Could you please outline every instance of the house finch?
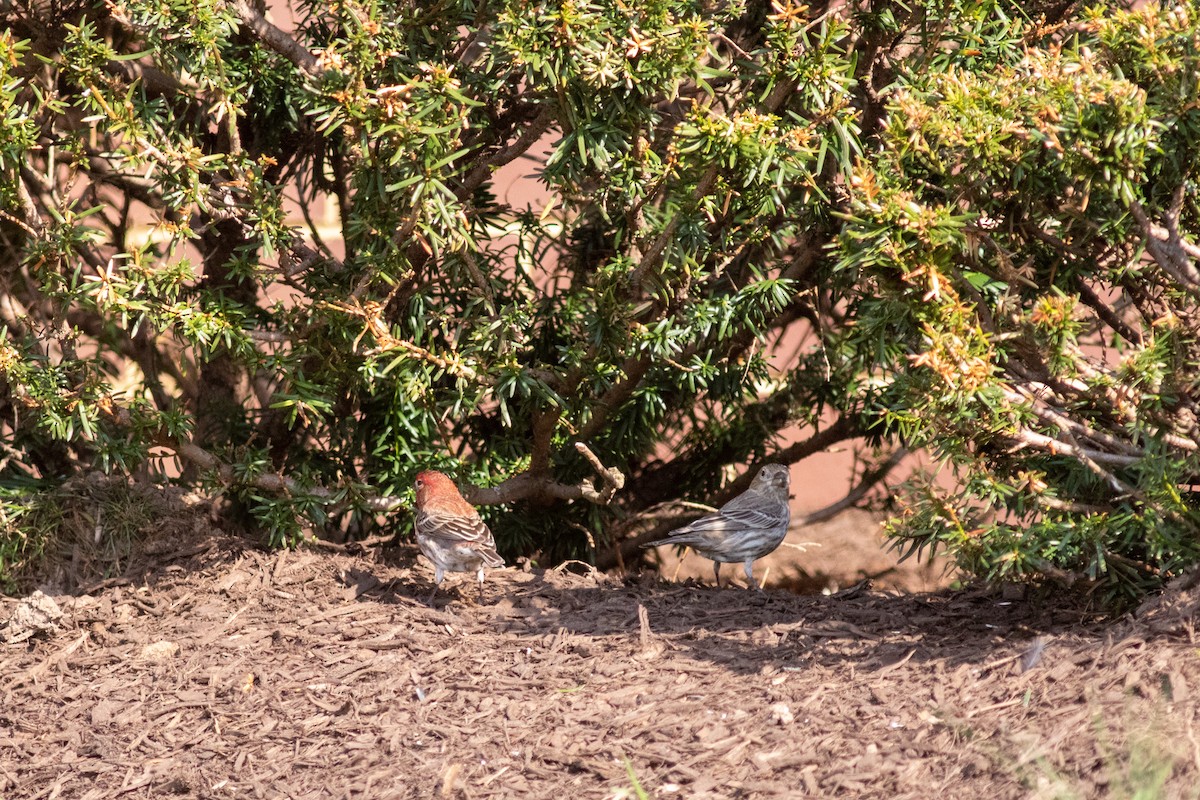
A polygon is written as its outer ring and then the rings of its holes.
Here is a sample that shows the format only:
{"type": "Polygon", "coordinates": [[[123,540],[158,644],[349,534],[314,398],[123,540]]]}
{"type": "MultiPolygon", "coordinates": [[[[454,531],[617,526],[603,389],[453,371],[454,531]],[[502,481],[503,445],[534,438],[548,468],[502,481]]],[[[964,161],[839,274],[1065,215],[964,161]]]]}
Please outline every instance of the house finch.
{"type": "Polygon", "coordinates": [[[781,544],[786,534],[790,519],[788,496],[790,473],[786,464],[767,464],[760,469],[747,491],[731,500],[718,510],[670,533],[667,538],[641,545],[648,548],[663,545],[687,545],[714,562],[714,574],[719,587],[721,563],[742,562],[750,587],[759,588],[752,571],[755,560],[772,552],[781,544]]]}
{"type": "Polygon", "coordinates": [[[504,567],[503,559],[496,552],[494,538],[474,507],[465,500],[449,477],[437,471],[422,471],[415,479],[416,500],[415,527],[417,542],[421,551],[435,566],[435,594],[447,571],[456,572],[476,571],[481,595],[484,578],[484,567],[504,567]]]}

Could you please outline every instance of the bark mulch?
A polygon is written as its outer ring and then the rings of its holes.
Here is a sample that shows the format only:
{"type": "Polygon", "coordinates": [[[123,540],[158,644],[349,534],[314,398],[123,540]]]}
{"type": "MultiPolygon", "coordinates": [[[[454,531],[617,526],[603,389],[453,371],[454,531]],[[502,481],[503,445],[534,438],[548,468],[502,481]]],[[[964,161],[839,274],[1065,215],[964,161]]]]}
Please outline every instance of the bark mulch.
{"type": "Polygon", "coordinates": [[[134,581],[112,581],[83,595],[49,597],[61,617],[12,598],[0,603],[0,620],[26,615],[0,631],[14,642],[0,645],[0,798],[494,798],[1071,797],[1196,797],[1200,783],[1199,656],[1194,636],[1195,588],[1184,588],[1123,620],[1104,622],[1083,610],[971,591],[910,595],[852,592],[823,597],[663,582],[656,577],[625,581],[600,574],[511,568],[490,575],[481,601],[468,579],[427,603],[430,570],[406,549],[370,553],[262,552],[233,537],[215,536],[162,555],[134,581]]]}

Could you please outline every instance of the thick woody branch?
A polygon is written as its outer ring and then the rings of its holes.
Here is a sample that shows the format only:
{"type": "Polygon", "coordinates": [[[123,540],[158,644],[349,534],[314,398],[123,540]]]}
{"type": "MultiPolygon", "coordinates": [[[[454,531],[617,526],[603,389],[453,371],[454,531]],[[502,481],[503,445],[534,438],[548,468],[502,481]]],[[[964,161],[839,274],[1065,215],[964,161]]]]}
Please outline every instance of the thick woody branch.
{"type": "Polygon", "coordinates": [[[297,494],[306,493],[325,499],[333,494],[320,487],[303,488],[292,479],[279,474],[267,473],[255,477],[247,481],[239,480],[233,467],[205,449],[190,442],[184,441],[166,445],[181,457],[203,470],[213,472],[224,485],[248,485],[266,492],[277,494],[297,494]]]}
{"type": "Polygon", "coordinates": [[[546,106],[522,133],[511,143],[487,156],[482,162],[475,165],[464,178],[462,185],[455,193],[459,200],[464,201],[471,197],[478,188],[493,174],[494,170],[509,163],[522,155],[540,139],[543,134],[550,129],[555,120],[555,112],[550,106],[546,106]]]}
{"type": "MultiPolygon", "coordinates": [[[[24,228],[32,235],[37,236],[44,232],[47,226],[38,210],[38,206],[26,183],[31,182],[37,184],[42,183],[31,169],[21,167],[14,183],[17,197],[24,220],[24,228]]],[[[39,191],[46,187],[39,186],[39,191]]]]}
{"type": "Polygon", "coordinates": [[[131,82],[140,80],[148,92],[157,96],[172,96],[184,91],[197,92],[201,89],[193,80],[168,73],[153,66],[136,61],[110,61],[105,67],[106,71],[124,78],[131,82]]]}
{"type": "Polygon", "coordinates": [[[267,20],[262,13],[245,0],[235,0],[230,5],[244,25],[248,28],[270,49],[285,57],[304,73],[314,77],[320,77],[325,71],[320,65],[318,58],[285,32],[267,20]]]}
{"type": "MultiPolygon", "coordinates": [[[[584,442],[576,442],[575,448],[595,470],[600,479],[600,488],[589,478],[577,484],[567,484],[555,481],[544,474],[534,474],[528,471],[516,475],[493,487],[465,487],[464,495],[472,504],[483,505],[512,503],[521,500],[583,500],[602,505],[608,504],[625,483],[625,475],[615,467],[606,467],[584,442]]],[[[344,493],[323,486],[303,484],[288,476],[278,473],[263,473],[247,479],[239,477],[234,467],[207,450],[189,441],[180,441],[164,434],[159,436],[156,444],[174,451],[179,456],[203,470],[213,472],[221,483],[230,486],[248,486],[270,494],[303,495],[316,498],[328,504],[346,504],[344,493]]],[[[358,499],[360,504],[372,510],[383,512],[401,509],[405,504],[397,497],[368,495],[358,499]]],[[[108,417],[120,426],[128,427],[133,423],[129,411],[109,403],[106,409],[108,417]]]]}
{"type": "MultiPolygon", "coordinates": [[[[303,484],[288,476],[278,473],[264,473],[247,478],[238,476],[236,468],[204,448],[188,440],[180,440],[161,430],[155,437],[155,445],[173,451],[180,457],[202,470],[214,473],[219,481],[226,486],[245,486],[273,494],[314,497],[326,503],[344,503],[346,499],[344,493],[322,486],[303,484]]],[[[101,403],[100,409],[112,423],[125,428],[133,426],[133,420],[129,410],[110,402],[101,403]]],[[[367,496],[360,501],[365,507],[378,511],[392,511],[404,506],[398,498],[383,496],[367,496]]]]}
{"type": "Polygon", "coordinates": [[[1115,466],[1131,466],[1141,459],[1137,456],[1108,453],[1067,443],[1043,434],[1028,430],[1021,430],[1016,434],[1017,448],[1030,447],[1055,455],[1061,455],[1077,459],[1085,463],[1104,464],[1115,466]]]}
{"type": "Polygon", "coordinates": [[[613,413],[625,403],[638,387],[651,366],[651,361],[644,357],[630,357],[622,366],[621,371],[623,376],[611,385],[605,393],[594,404],[591,417],[579,433],[579,438],[585,440],[594,437],[605,425],[613,413]]]}
{"type": "MultiPolygon", "coordinates": [[[[214,472],[222,483],[229,486],[247,486],[267,493],[285,495],[305,495],[317,498],[329,504],[346,502],[341,493],[319,485],[305,485],[288,476],[277,473],[263,473],[247,480],[239,479],[233,466],[192,442],[185,441],[162,444],[201,469],[214,472]]],[[[362,505],[374,511],[387,512],[403,508],[404,504],[399,498],[375,495],[361,498],[362,505]]]]}
{"type": "Polygon", "coordinates": [[[1087,282],[1081,277],[1076,277],[1075,284],[1082,301],[1096,312],[1097,316],[1106,324],[1127,341],[1140,346],[1145,342],[1142,334],[1117,315],[1116,311],[1101,299],[1087,282]]]}
{"type": "Polygon", "coordinates": [[[1135,201],[1130,204],[1130,212],[1142,229],[1147,250],[1162,270],[1177,281],[1182,287],[1194,296],[1200,297],[1200,272],[1192,259],[1200,258],[1200,247],[1183,239],[1179,233],[1174,221],[1168,218],[1165,226],[1152,222],[1140,204],[1135,201]]]}
{"type": "Polygon", "coordinates": [[[587,478],[578,484],[565,484],[550,479],[545,473],[537,474],[527,471],[518,474],[493,487],[468,487],[464,494],[467,500],[476,505],[504,504],[525,500],[584,500],[601,505],[608,504],[625,483],[625,475],[615,467],[606,468],[584,442],[578,442],[574,445],[598,474],[603,486],[598,490],[593,481],[587,478]]]}
{"type": "MultiPolygon", "coordinates": [[[[221,482],[228,486],[248,486],[270,494],[304,495],[321,500],[328,504],[346,504],[346,500],[341,493],[325,487],[305,485],[286,475],[275,473],[265,473],[246,480],[239,479],[232,465],[222,461],[207,450],[189,441],[180,441],[180,443],[164,444],[187,461],[197,465],[200,469],[214,471],[221,482]]],[[[398,498],[375,494],[360,498],[360,503],[373,511],[396,511],[404,508],[404,502],[398,498]]]]}

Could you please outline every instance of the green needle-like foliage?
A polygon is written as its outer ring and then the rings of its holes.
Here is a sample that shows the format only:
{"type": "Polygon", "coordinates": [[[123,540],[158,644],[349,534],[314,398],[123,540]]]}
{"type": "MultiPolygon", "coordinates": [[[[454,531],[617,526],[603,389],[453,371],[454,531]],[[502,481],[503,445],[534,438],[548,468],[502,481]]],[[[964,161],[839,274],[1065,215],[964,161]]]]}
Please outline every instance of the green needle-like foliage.
{"type": "Polygon", "coordinates": [[[720,501],[746,486],[748,464],[799,460],[840,442],[860,449],[863,475],[880,480],[898,447],[925,453],[933,469],[898,489],[891,533],[902,552],[948,551],[968,570],[990,579],[1064,582],[1125,603],[1200,560],[1198,375],[1200,28],[1193,6],[987,2],[712,3],[677,0],[399,3],[365,0],[262,6],[250,0],[27,1],[0,9],[0,536],[0,572],[32,552],[21,526],[65,478],[95,470],[175,481],[233,495],[274,544],[410,526],[407,514],[378,515],[388,503],[406,504],[415,472],[437,467],[472,488],[505,554],[617,564],[680,519],[662,504],[681,499],[720,501]],[[508,187],[518,175],[537,179],[536,197],[515,202],[508,187]],[[598,474],[577,443],[626,480],[598,474]]]}

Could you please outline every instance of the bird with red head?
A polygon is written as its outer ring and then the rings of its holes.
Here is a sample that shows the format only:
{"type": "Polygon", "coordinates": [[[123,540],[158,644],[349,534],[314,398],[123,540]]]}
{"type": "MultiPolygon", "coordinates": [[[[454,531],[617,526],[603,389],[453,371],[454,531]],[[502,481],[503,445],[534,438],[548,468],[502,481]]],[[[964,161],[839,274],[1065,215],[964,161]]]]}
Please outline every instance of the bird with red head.
{"type": "Polygon", "coordinates": [[[504,561],[496,551],[493,535],[474,507],[466,501],[453,481],[443,473],[436,471],[423,471],[416,476],[414,485],[416,492],[415,532],[418,545],[422,553],[435,567],[434,595],[442,582],[446,572],[476,572],[481,594],[484,581],[484,567],[504,567],[504,561]]]}

